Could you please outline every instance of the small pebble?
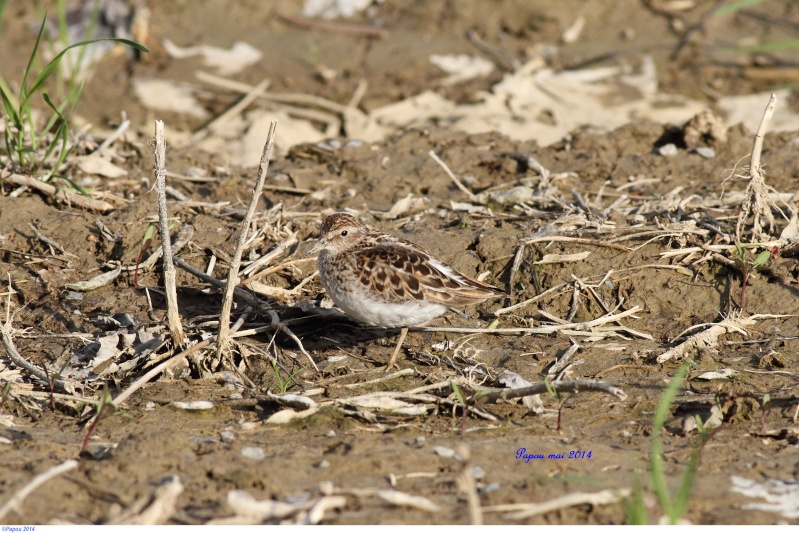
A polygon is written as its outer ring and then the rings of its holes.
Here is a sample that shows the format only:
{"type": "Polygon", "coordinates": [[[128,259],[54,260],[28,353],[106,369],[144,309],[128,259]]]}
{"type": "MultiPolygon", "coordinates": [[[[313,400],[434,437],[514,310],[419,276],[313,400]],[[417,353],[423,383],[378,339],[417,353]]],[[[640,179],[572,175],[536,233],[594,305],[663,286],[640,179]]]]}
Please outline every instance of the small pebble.
{"type": "Polygon", "coordinates": [[[709,147],[697,147],[695,150],[696,153],[703,157],[707,159],[712,159],[716,156],[715,150],[709,147]]]}
{"type": "Polygon", "coordinates": [[[435,446],[433,449],[436,454],[442,457],[447,458],[453,458],[455,455],[455,450],[441,446],[435,446]]]}
{"type": "Polygon", "coordinates": [[[329,468],[331,465],[329,461],[325,459],[322,460],[314,466],[317,468],[323,469],[324,468],[329,468]]]}
{"type": "Polygon", "coordinates": [[[424,436],[417,436],[415,440],[418,445],[422,445],[425,444],[426,440],[426,437],[424,436]]]}
{"type": "Polygon", "coordinates": [[[481,491],[482,494],[490,494],[490,493],[500,489],[501,485],[501,484],[497,482],[493,482],[484,486],[481,491]]]}
{"type": "Polygon", "coordinates": [[[485,471],[482,467],[478,466],[474,466],[471,471],[473,478],[477,480],[483,479],[485,476],[485,471]]]}
{"type": "Polygon", "coordinates": [[[331,430],[324,436],[329,437],[334,437],[336,436],[336,432],[334,430],[331,430]]]}
{"type": "Polygon", "coordinates": [[[222,441],[222,442],[229,443],[235,440],[235,434],[231,431],[223,431],[220,433],[220,437],[222,441]]]}
{"type": "Polygon", "coordinates": [[[254,461],[262,461],[265,457],[265,453],[262,448],[258,447],[244,447],[241,451],[242,456],[243,456],[254,461]]]}
{"type": "Polygon", "coordinates": [[[156,408],[156,404],[154,402],[150,401],[145,404],[145,410],[148,411],[154,410],[156,408]]]}
{"type": "Polygon", "coordinates": [[[678,150],[675,144],[669,143],[658,148],[658,153],[663,156],[673,156],[678,154],[678,150]]]}
{"type": "Polygon", "coordinates": [[[211,445],[219,443],[217,440],[209,436],[197,435],[192,435],[187,438],[192,442],[205,445],[211,445]]]}
{"type": "Polygon", "coordinates": [[[213,409],[214,405],[211,401],[194,401],[192,402],[173,402],[173,404],[176,408],[186,410],[208,410],[213,409]]]}

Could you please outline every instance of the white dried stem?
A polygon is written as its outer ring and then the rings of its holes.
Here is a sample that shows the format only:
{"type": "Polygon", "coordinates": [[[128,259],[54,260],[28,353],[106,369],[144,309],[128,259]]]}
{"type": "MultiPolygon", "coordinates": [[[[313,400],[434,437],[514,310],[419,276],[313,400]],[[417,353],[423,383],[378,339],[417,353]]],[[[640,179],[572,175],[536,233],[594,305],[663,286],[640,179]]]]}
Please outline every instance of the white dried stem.
{"type": "Polygon", "coordinates": [[[769,188],[766,184],[760,161],[763,142],[768,123],[773,115],[776,104],[776,95],[772,93],[754,139],[749,171],[750,179],[746,192],[747,197],[742,207],[736,227],[737,239],[742,242],[743,228],[746,221],[752,214],[752,237],[754,241],[758,241],[771,238],[765,229],[766,225],[769,232],[773,230],[775,221],[771,211],[773,204],[768,199],[769,188]]]}
{"type": "Polygon", "coordinates": [[[78,461],[70,459],[62,463],[51,468],[33,479],[0,508],[0,521],[2,521],[11,510],[18,509],[19,505],[35,490],[40,486],[46,483],[57,476],[74,469],[78,467],[78,461]]]}
{"type": "Polygon", "coordinates": [[[185,346],[186,340],[182,327],[178,310],[176,289],[175,274],[168,221],[165,190],[165,138],[163,121],[157,120],[155,124],[155,173],[160,235],[162,247],[162,259],[164,274],[164,285],[167,301],[167,314],[168,326],[173,340],[176,346],[185,346]]]}
{"type": "Polygon", "coordinates": [[[483,508],[483,512],[501,512],[516,511],[505,517],[511,520],[519,520],[542,514],[560,510],[575,506],[588,504],[592,506],[614,504],[628,497],[631,492],[628,488],[619,490],[605,490],[595,493],[572,493],[542,503],[525,503],[503,504],[483,508]]]}
{"type": "Polygon", "coordinates": [[[471,201],[476,200],[476,195],[469,190],[454,174],[444,162],[431,150],[429,153],[430,157],[434,159],[444,170],[447,175],[459,189],[467,195],[471,201]]]}
{"type": "Polygon", "coordinates": [[[717,346],[719,337],[725,333],[736,332],[746,335],[745,328],[756,324],[756,320],[752,318],[734,317],[727,317],[726,319],[699,333],[657,357],[657,363],[663,363],[673,358],[684,358],[686,353],[690,350],[697,350],[711,348],[717,346]]]}
{"type": "Polygon", "coordinates": [[[227,344],[229,335],[230,313],[232,306],[234,291],[240,280],[238,276],[241,259],[248,235],[248,231],[263,190],[263,184],[265,180],[269,164],[270,153],[273,145],[277,121],[272,121],[269,129],[259,165],[258,175],[245,216],[241,224],[237,246],[232,259],[223,298],[218,337],[218,349],[220,353],[227,344]]]}

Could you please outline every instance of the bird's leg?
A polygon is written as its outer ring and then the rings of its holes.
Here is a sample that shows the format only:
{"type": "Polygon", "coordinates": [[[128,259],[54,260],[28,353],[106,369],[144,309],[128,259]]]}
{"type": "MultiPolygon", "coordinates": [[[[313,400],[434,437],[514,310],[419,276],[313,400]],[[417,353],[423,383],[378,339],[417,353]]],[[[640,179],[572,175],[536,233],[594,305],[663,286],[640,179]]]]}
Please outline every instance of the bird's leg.
{"type": "Polygon", "coordinates": [[[473,318],[469,315],[463,312],[458,309],[450,307],[449,310],[459,315],[463,318],[471,320],[473,318]]]}
{"type": "Polygon", "coordinates": [[[393,353],[392,354],[387,365],[386,370],[387,372],[391,370],[395,365],[396,360],[398,356],[403,343],[408,332],[408,328],[404,326],[401,330],[399,339],[393,353]]]}

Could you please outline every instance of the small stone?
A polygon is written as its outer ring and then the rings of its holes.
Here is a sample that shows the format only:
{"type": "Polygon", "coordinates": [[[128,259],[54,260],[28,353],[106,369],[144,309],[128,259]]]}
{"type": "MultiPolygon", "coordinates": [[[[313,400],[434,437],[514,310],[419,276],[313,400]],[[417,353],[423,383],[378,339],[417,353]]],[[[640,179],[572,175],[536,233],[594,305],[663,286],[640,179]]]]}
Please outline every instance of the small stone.
{"type": "Polygon", "coordinates": [[[329,468],[331,465],[329,461],[325,459],[323,459],[323,460],[316,464],[315,467],[320,469],[329,468]]]}
{"type": "Polygon", "coordinates": [[[677,155],[678,151],[677,146],[673,143],[669,143],[658,148],[658,153],[663,156],[672,156],[677,155]]]}
{"type": "Polygon", "coordinates": [[[433,450],[438,455],[445,458],[453,458],[455,455],[455,450],[441,446],[435,446],[433,450]]]}
{"type": "Polygon", "coordinates": [[[243,456],[254,461],[262,461],[265,457],[265,453],[262,448],[258,447],[244,447],[241,451],[242,456],[243,456]]]}
{"type": "Polygon", "coordinates": [[[145,410],[148,411],[154,410],[156,408],[156,404],[154,402],[150,401],[145,404],[145,410]]]}
{"type": "Polygon", "coordinates": [[[331,430],[324,436],[329,437],[334,437],[336,436],[336,432],[334,430],[331,430]]]}
{"type": "Polygon", "coordinates": [[[708,159],[712,159],[717,155],[714,149],[709,147],[703,146],[695,148],[695,152],[704,158],[708,159]]]}
{"type": "Polygon", "coordinates": [[[480,492],[483,494],[489,494],[492,492],[499,490],[501,486],[501,484],[497,482],[493,482],[484,486],[480,492]]]}
{"type": "Polygon", "coordinates": [[[229,443],[235,440],[235,434],[231,431],[223,431],[220,433],[220,437],[222,441],[222,442],[229,443]]]}

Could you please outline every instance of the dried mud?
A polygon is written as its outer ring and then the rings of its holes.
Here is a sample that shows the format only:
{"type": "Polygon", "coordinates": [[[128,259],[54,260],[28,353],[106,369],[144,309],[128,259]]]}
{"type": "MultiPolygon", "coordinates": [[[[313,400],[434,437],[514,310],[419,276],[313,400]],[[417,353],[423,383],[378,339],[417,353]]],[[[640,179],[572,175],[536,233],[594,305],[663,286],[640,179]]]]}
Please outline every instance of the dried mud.
{"type": "MultiPolygon", "coordinates": [[[[316,498],[324,481],[344,491],[392,488],[431,499],[441,508],[437,512],[394,506],[374,496],[348,494],[344,508],[326,513],[323,524],[469,523],[468,504],[457,483],[465,463],[437,454],[434,448],[469,449],[470,463],[485,472],[478,482],[481,506],[545,501],[571,493],[632,488],[636,476],[646,482],[653,418],[658,402],[680,362],[653,362],[683,330],[699,324],[716,322],[736,309],[742,289],[737,271],[708,260],[687,273],[644,266],[677,264],[659,254],[708,240],[684,234],[656,238],[646,234],[621,243],[633,252],[602,245],[613,236],[636,233],[635,224],[661,228],[697,213],[715,217],[726,231],[733,231],[735,205],[691,210],[690,201],[635,220],[610,211],[614,232],[562,231],[593,242],[530,243],[512,286],[507,286],[518,245],[572,207],[541,201],[536,217],[496,205],[493,216],[452,211],[450,203],[468,200],[427,154],[433,149],[474,191],[541,180],[514,155],[533,156],[554,175],[558,196],[571,203],[577,194],[592,201],[593,217],[625,193],[635,202],[696,198],[709,200],[746,187],[746,181],[722,182],[731,168],[751,150],[752,135],[736,125],[711,160],[682,148],[672,157],[660,156],[655,148],[675,134],[671,126],[637,122],[607,134],[576,130],[570,140],[547,147],[508,140],[500,134],[466,135],[435,126],[399,132],[385,142],[328,149],[302,144],[271,163],[263,209],[281,204],[301,243],[290,251],[298,258],[316,237],[321,214],[344,209],[384,213],[408,194],[427,200],[399,220],[366,218],[370,225],[414,241],[469,275],[490,271],[489,281],[507,289],[517,303],[576,278],[595,284],[596,299],[584,290],[574,323],[604,316],[600,303],[640,311],[622,323],[654,339],[622,337],[582,343],[568,379],[599,378],[625,390],[626,402],[593,392],[568,396],[558,414],[558,400],[543,395],[546,411],[535,416],[517,402],[482,406],[498,419],[463,418],[440,406],[414,418],[380,413],[375,421],[331,407],[284,426],[263,423],[279,407],[262,397],[280,386],[262,350],[271,350],[272,333],[246,338],[230,356],[256,388],[241,390],[192,362],[145,386],[95,429],[95,440],[118,445],[104,458],[81,457],[78,468],[45,484],[3,520],[9,523],[108,523],[146,497],[168,475],[178,475],[184,487],[169,523],[197,524],[232,515],[227,492],[244,489],[258,500],[316,498]],[[520,449],[543,455],[590,451],[590,458],[525,461],[516,457],[520,449]],[[544,254],[572,254],[588,250],[589,259],[573,263],[536,265],[544,254]],[[173,401],[214,401],[214,409],[196,413],[175,408],[173,401]],[[274,190],[277,185],[313,190],[320,194],[297,195],[274,190]],[[241,454],[249,446],[264,451],[259,461],[241,454]]],[[[796,259],[781,256],[770,263],[772,273],[755,275],[746,289],[745,314],[790,315],[761,321],[744,335],[728,333],[717,350],[700,350],[662,432],[668,485],[675,490],[699,437],[681,430],[685,413],[708,415],[715,402],[724,404],[725,422],[706,445],[685,518],[696,524],[768,524],[790,521],[781,514],[746,508],[750,499],[731,491],[731,477],[794,480],[799,464],[795,423],[799,303],[796,259]],[[739,371],[733,380],[703,381],[696,376],[721,367],[739,371]],[[760,404],[767,393],[772,405],[764,412],[760,404]]],[[[347,102],[359,78],[370,81],[365,110],[427,89],[433,71],[427,51],[473,52],[463,33],[473,26],[515,54],[533,39],[556,40],[577,2],[531,8],[524,2],[464,2],[456,15],[449,3],[386,2],[382,14],[392,36],[382,41],[303,31],[273,22],[275,12],[295,5],[279,1],[271,10],[222,1],[199,9],[187,2],[154,17],[153,35],[228,45],[243,33],[258,48],[272,50],[268,65],[274,91],[308,92],[347,102]],[[309,46],[346,75],[326,84],[316,79],[306,60],[309,46]]],[[[141,157],[127,160],[130,178],[106,186],[129,203],[105,215],[65,206],[28,191],[19,197],[0,196],[0,280],[12,280],[15,338],[20,353],[39,366],[51,365],[83,349],[88,339],[104,332],[100,317],[128,312],[145,329],[164,329],[165,301],[159,293],[141,289],[161,285],[160,270],[141,273],[136,287],[130,272],[79,300],[68,299],[64,284],[90,278],[109,260],[135,265],[146,229],[156,214],[148,148],[140,145],[141,157]],[[33,234],[29,222],[75,255],[56,260],[33,234]],[[98,234],[97,220],[122,237],[114,244],[98,234]]],[[[572,345],[564,334],[503,336],[411,331],[399,362],[414,373],[355,390],[345,386],[378,378],[394,346],[396,332],[366,331],[342,318],[320,318],[294,329],[323,372],[316,375],[291,340],[278,335],[276,350],[287,372],[299,374],[289,393],[322,387],[318,401],[374,391],[406,391],[479,369],[494,379],[504,368],[539,383],[550,363],[572,345]],[[447,340],[461,347],[458,353],[435,351],[432,346],[447,340]]],[[[0,502],[6,501],[36,474],[80,453],[89,409],[67,402],[18,394],[1,406],[15,424],[0,431],[0,502]]],[[[130,98],[130,76],[192,77],[195,70],[157,53],[125,69],[110,64],[88,85],[82,114],[98,124],[118,117],[121,109],[142,125],[153,117],[130,98]]],[[[195,227],[194,237],[180,257],[204,270],[211,251],[221,258],[232,254],[239,220],[214,209],[170,202],[170,215],[195,227]]],[[[192,200],[245,209],[255,172],[229,168],[221,181],[207,183],[171,182],[192,200]]],[[[504,512],[485,512],[486,523],[573,524],[624,524],[624,506],[578,505],[515,521],[504,512]]],[[[622,20],[614,2],[592,2],[584,8],[613,28],[633,27],[644,40],[676,45],[667,20],[637,4],[622,20]]],[[[764,152],[769,184],[780,192],[795,192],[799,167],[795,134],[768,135],[764,152]]],[[[221,297],[179,269],[180,312],[193,339],[218,312],[221,297]]],[[[687,59],[682,70],[669,67],[661,53],[666,85],[672,90],[696,92],[691,76],[717,80],[715,87],[744,92],[753,87],[735,73],[687,59]]],[[[523,327],[546,320],[536,309],[564,319],[572,308],[572,285],[501,318],[500,327],[523,327]]],[[[559,60],[571,64],[617,45],[618,36],[588,32],[578,45],[567,47],[559,60]]],[[[168,151],[168,169],[180,173],[197,166],[214,175],[221,168],[215,157],[183,149],[168,151]]],[[[469,309],[471,321],[451,313],[436,325],[484,327],[506,300],[469,309]]],[[[260,282],[289,290],[313,272],[313,262],[265,277],[260,282]]],[[[105,376],[115,396],[145,369],[127,375],[105,376]]],[[[315,279],[296,300],[316,301],[321,288],[315,279]]],[[[452,98],[473,94],[484,80],[449,90],[452,98]]],[[[653,497],[646,497],[651,522],[661,517],[653,497]]],[[[277,243],[266,239],[255,253],[265,254],[277,243]]],[[[215,276],[226,276],[227,263],[221,260],[215,276]]],[[[16,18],[36,19],[19,7],[16,18]]],[[[249,72],[254,83],[265,73],[249,72]]]]}

